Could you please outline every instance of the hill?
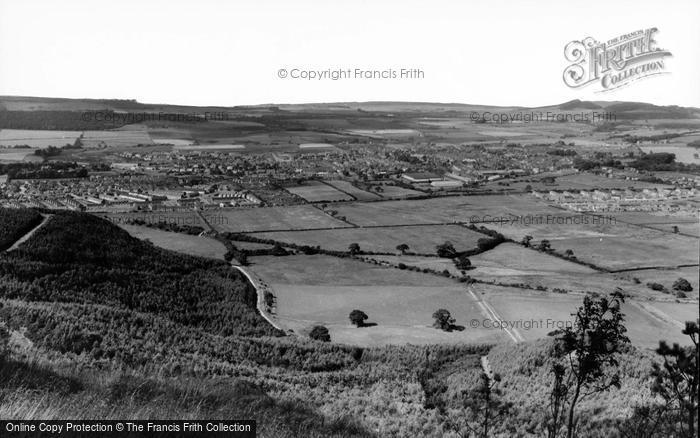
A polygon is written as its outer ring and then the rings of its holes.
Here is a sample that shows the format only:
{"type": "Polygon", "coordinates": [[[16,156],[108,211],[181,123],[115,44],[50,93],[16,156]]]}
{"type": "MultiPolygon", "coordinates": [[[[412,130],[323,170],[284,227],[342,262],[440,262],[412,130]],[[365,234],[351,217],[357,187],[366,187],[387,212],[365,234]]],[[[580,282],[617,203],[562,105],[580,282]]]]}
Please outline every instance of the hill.
{"type": "MultiPolygon", "coordinates": [[[[515,403],[514,409],[494,426],[495,434],[541,436],[549,384],[548,366],[551,348],[547,341],[525,344],[397,346],[365,348],[308,340],[275,330],[256,312],[254,291],[243,277],[221,261],[183,255],[158,248],[134,238],[108,221],[81,213],[56,213],[18,249],[0,256],[0,417],[18,419],[99,418],[103,419],[132,418],[252,418],[258,420],[260,437],[343,437],[404,436],[455,437],[455,421],[465,418],[464,395],[478,387],[484,356],[503,378],[503,395],[515,403]]],[[[632,405],[649,397],[651,354],[631,348],[623,352],[623,390],[596,396],[583,408],[582,428],[585,436],[618,436],[632,405]]]]}

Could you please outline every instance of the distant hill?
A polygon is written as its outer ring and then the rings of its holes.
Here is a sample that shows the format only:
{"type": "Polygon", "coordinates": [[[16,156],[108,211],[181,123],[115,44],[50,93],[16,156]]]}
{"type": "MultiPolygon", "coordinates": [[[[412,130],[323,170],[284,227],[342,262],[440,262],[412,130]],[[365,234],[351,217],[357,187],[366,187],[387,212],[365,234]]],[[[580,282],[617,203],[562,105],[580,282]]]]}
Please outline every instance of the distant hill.
{"type": "Polygon", "coordinates": [[[583,101],[576,99],[559,105],[558,108],[562,110],[586,109],[600,109],[603,107],[593,102],[587,101],[583,101]]]}
{"type": "Polygon", "coordinates": [[[700,109],[675,106],[659,106],[647,103],[609,101],[583,101],[576,99],[559,104],[538,107],[510,106],[502,106],[483,104],[420,102],[381,101],[359,102],[339,102],[296,104],[268,104],[237,106],[193,106],[147,103],[141,103],[134,99],[85,99],[51,98],[24,96],[0,96],[0,111],[93,111],[102,110],[125,111],[203,112],[228,111],[245,113],[250,112],[273,112],[278,110],[293,112],[338,112],[359,110],[381,112],[460,112],[484,110],[498,110],[504,112],[533,109],[558,109],[564,111],[579,109],[590,110],[603,109],[625,112],[636,111],[654,111],[660,113],[686,111],[682,114],[700,113],[700,109]]]}

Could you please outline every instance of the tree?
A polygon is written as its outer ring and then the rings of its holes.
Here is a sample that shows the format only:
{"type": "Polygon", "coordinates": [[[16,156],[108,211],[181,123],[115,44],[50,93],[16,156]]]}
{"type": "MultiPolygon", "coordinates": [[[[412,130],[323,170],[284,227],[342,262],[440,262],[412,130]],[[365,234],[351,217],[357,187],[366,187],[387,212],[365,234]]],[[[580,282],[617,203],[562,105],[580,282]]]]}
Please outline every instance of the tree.
{"type": "Polygon", "coordinates": [[[350,321],[358,327],[360,327],[364,326],[365,322],[368,318],[367,314],[360,310],[354,309],[349,315],[349,317],[350,321]]]}
{"type": "Polygon", "coordinates": [[[673,289],[677,291],[687,292],[691,292],[693,290],[692,286],[689,282],[689,281],[683,278],[679,278],[674,282],[673,287],[673,289]]]}
{"type": "Polygon", "coordinates": [[[274,295],[273,295],[269,290],[264,292],[264,301],[268,309],[270,309],[273,307],[275,299],[274,295]]]}
{"type": "Polygon", "coordinates": [[[672,228],[672,230],[674,234],[678,234],[679,232],[679,227],[674,225],[672,228]]]}
{"type": "Polygon", "coordinates": [[[402,256],[403,254],[404,256],[409,249],[409,247],[407,244],[403,243],[396,247],[397,250],[401,252],[402,256]]]}
{"type": "Polygon", "coordinates": [[[538,246],[538,250],[546,252],[551,250],[551,244],[549,240],[545,239],[543,239],[538,246]]]}
{"type": "Polygon", "coordinates": [[[533,239],[533,237],[529,235],[525,235],[527,236],[524,236],[521,242],[522,245],[526,247],[530,247],[530,243],[533,239]]]}
{"type": "Polygon", "coordinates": [[[358,243],[351,243],[348,248],[349,248],[350,255],[355,255],[359,253],[361,249],[358,243]]]}
{"type": "Polygon", "coordinates": [[[454,263],[458,270],[465,270],[470,269],[472,265],[471,262],[467,256],[463,255],[462,255],[454,259],[454,263]]]}
{"type": "Polygon", "coordinates": [[[574,254],[572,250],[571,249],[567,249],[564,253],[565,256],[569,258],[573,257],[574,254]]]}
{"type": "Polygon", "coordinates": [[[331,338],[328,329],[324,326],[318,325],[313,327],[309,334],[309,337],[314,340],[325,342],[330,342],[331,338]]]}
{"type": "Polygon", "coordinates": [[[652,374],[654,381],[651,392],[661,397],[664,401],[667,436],[688,437],[695,437],[698,430],[698,411],[699,367],[700,352],[698,343],[700,320],[686,322],[686,326],[682,333],[689,336],[692,342],[692,346],[682,347],[675,342],[671,348],[666,342],[661,341],[656,351],[663,359],[663,364],[653,363],[652,374]]]}
{"type": "MultiPolygon", "coordinates": [[[[619,375],[613,370],[618,364],[616,356],[622,346],[629,343],[624,324],[624,315],[620,310],[625,298],[620,291],[616,291],[609,297],[594,298],[587,295],[575,315],[574,324],[552,334],[556,336],[553,353],[557,364],[564,368],[553,367],[554,382],[550,402],[551,412],[557,411],[566,416],[561,423],[565,421],[568,438],[574,437],[577,422],[576,409],[578,403],[591,395],[605,391],[612,387],[619,387],[619,375]]],[[[558,429],[551,432],[549,437],[557,437],[558,429]]],[[[552,424],[557,424],[558,418],[551,418],[552,424]]]]}
{"type": "Polygon", "coordinates": [[[451,331],[455,323],[455,319],[451,317],[451,315],[449,311],[445,309],[439,309],[433,313],[434,322],[433,326],[442,330],[447,331],[451,331]]]}
{"type": "Polygon", "coordinates": [[[439,257],[448,258],[453,258],[458,254],[451,242],[447,241],[445,243],[436,246],[436,252],[439,257]]]}
{"type": "Polygon", "coordinates": [[[490,436],[490,427],[502,417],[508,414],[512,408],[512,403],[503,401],[500,397],[503,393],[496,387],[501,380],[500,374],[495,374],[491,377],[483,371],[480,377],[480,384],[473,390],[463,391],[463,405],[470,413],[469,417],[474,421],[465,423],[468,429],[476,436],[486,438],[490,436]]]}
{"type": "Polygon", "coordinates": [[[271,254],[274,256],[284,256],[289,255],[288,251],[284,249],[280,243],[276,242],[271,250],[271,254]]]}

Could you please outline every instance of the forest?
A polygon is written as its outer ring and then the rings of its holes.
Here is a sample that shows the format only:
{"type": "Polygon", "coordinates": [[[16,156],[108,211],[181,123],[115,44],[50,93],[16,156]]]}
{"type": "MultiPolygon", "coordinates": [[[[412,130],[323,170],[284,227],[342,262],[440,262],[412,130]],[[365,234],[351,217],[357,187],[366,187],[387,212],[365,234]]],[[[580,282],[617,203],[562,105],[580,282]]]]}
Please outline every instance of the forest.
{"type": "Polygon", "coordinates": [[[12,244],[42,221],[42,217],[37,211],[30,209],[4,209],[0,208],[0,251],[3,251],[10,247],[12,244]]]}

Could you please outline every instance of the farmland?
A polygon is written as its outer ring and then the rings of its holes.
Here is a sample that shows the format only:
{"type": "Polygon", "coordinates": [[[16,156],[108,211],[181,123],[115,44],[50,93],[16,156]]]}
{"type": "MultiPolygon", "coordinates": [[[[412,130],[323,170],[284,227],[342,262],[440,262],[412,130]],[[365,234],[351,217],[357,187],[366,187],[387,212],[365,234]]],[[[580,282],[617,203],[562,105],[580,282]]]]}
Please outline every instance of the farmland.
{"type": "Polygon", "coordinates": [[[5,146],[28,146],[31,148],[45,148],[49,146],[62,147],[68,144],[72,146],[82,132],[75,131],[33,130],[0,129],[0,147],[5,146]]]}
{"type": "Polygon", "coordinates": [[[148,240],[156,246],[161,248],[179,252],[190,255],[195,256],[219,259],[223,260],[226,249],[222,243],[209,237],[203,237],[179,233],[169,232],[143,226],[125,225],[120,226],[132,236],[144,240],[148,240]]]}
{"type": "Polygon", "coordinates": [[[649,232],[639,233],[633,236],[614,236],[555,239],[551,241],[552,247],[559,250],[572,249],[577,258],[611,270],[636,269],[644,267],[674,267],[684,265],[698,265],[699,242],[691,238],[658,232],[651,230],[649,232]]]}
{"type": "Polygon", "coordinates": [[[358,243],[362,251],[372,252],[397,253],[397,245],[407,244],[410,251],[420,254],[435,254],[436,246],[447,241],[451,242],[459,252],[477,248],[477,240],[488,236],[457,225],[437,226],[408,226],[369,228],[353,228],[334,230],[326,230],[260,233],[253,234],[254,237],[301,245],[318,246],[324,249],[339,251],[346,251],[351,243],[358,243]]]}
{"type": "Polygon", "coordinates": [[[290,187],[287,187],[286,190],[293,194],[302,198],[309,202],[327,202],[352,200],[353,197],[331,186],[319,181],[307,181],[302,185],[290,187]]]}
{"type": "Polygon", "coordinates": [[[358,188],[348,181],[338,180],[329,180],[331,181],[326,181],[326,183],[350,195],[357,200],[362,201],[371,201],[381,199],[381,197],[377,194],[365,191],[358,188]]]}
{"type": "Polygon", "coordinates": [[[481,314],[477,305],[466,293],[464,285],[443,278],[370,265],[357,261],[317,255],[319,256],[254,257],[250,268],[271,286],[277,298],[277,321],[296,332],[303,333],[315,324],[324,324],[329,328],[332,339],[338,342],[362,345],[378,345],[391,343],[480,342],[495,341],[502,337],[502,333],[470,329],[445,333],[432,327],[432,312],[441,307],[450,308],[457,319],[457,324],[464,324],[472,318],[480,318],[481,314]],[[351,326],[347,315],[355,308],[364,309],[370,317],[369,322],[377,325],[361,328],[351,326]]]}
{"type": "MultiPolygon", "coordinates": [[[[532,340],[539,338],[546,337],[548,333],[566,324],[570,324],[573,319],[571,315],[580,304],[581,300],[580,296],[535,292],[527,292],[503,288],[495,289],[491,286],[483,286],[485,297],[500,314],[505,321],[521,321],[521,324],[530,324],[527,328],[523,326],[518,331],[525,339],[532,340]]],[[[670,320],[664,320],[646,310],[635,301],[629,300],[624,306],[624,312],[626,316],[628,335],[634,344],[647,347],[655,347],[660,339],[685,343],[689,341],[680,332],[678,327],[680,323],[674,319],[670,320]]],[[[695,303],[674,305],[675,310],[689,316],[697,311],[695,303]]]]}
{"type": "Polygon", "coordinates": [[[485,196],[465,196],[443,197],[420,200],[403,200],[367,203],[349,203],[333,207],[340,215],[345,216],[349,222],[362,226],[428,224],[436,224],[460,222],[468,222],[473,215],[479,222],[484,216],[495,217],[514,215],[561,214],[561,210],[550,207],[540,201],[521,195],[489,195],[485,196]]]}
{"type": "Polygon", "coordinates": [[[264,231],[324,228],[341,228],[351,226],[326,214],[320,210],[310,205],[300,205],[287,207],[271,207],[251,209],[225,210],[214,212],[203,212],[206,218],[217,231],[232,232],[253,232],[264,231]]]}
{"type": "Polygon", "coordinates": [[[110,131],[84,131],[81,140],[84,147],[88,149],[93,148],[118,147],[144,145],[151,145],[153,142],[148,133],[144,130],[114,130],[110,131]]]}
{"type": "Polygon", "coordinates": [[[143,221],[152,224],[164,223],[178,225],[187,225],[191,226],[206,227],[199,215],[193,211],[175,211],[171,212],[137,212],[115,213],[109,213],[101,215],[113,223],[118,225],[127,224],[134,221],[143,221]]]}

